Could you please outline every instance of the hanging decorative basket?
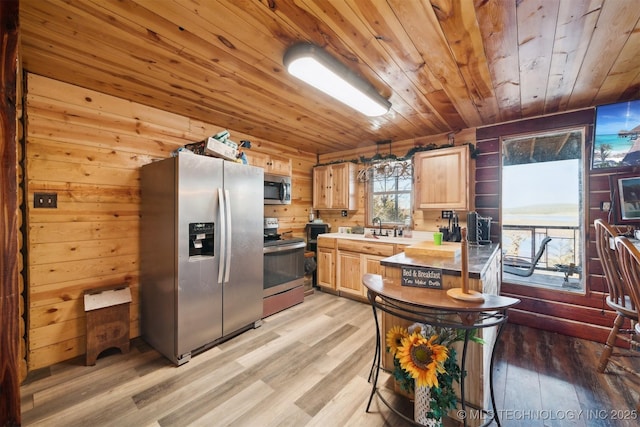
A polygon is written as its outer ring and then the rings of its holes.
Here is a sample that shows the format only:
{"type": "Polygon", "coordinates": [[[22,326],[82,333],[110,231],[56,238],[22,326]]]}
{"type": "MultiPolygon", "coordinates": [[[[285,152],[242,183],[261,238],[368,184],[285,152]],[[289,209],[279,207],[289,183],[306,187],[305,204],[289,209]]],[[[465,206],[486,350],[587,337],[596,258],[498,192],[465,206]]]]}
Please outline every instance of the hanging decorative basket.
{"type": "Polygon", "coordinates": [[[431,403],[430,387],[420,386],[415,385],[414,417],[414,421],[424,426],[431,427],[442,427],[442,420],[440,419],[429,418],[428,414],[430,411],[430,401],[431,403]]]}

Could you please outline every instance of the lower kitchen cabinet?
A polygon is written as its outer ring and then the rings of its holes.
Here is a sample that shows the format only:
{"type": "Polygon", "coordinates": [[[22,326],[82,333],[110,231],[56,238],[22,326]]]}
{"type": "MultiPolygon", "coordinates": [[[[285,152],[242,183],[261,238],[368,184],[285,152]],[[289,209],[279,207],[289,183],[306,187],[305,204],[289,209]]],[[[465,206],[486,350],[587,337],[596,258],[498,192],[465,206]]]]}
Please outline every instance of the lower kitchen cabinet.
{"type": "Polygon", "coordinates": [[[337,290],[346,296],[353,296],[359,298],[366,299],[366,290],[362,284],[362,276],[367,273],[382,274],[384,268],[380,264],[380,260],[394,254],[394,249],[395,245],[391,243],[372,243],[355,240],[341,239],[337,239],[337,261],[336,280],[337,290]]]}
{"type": "Polygon", "coordinates": [[[384,267],[380,265],[380,260],[387,256],[382,256],[351,252],[347,251],[338,251],[337,288],[339,292],[358,297],[367,298],[366,288],[362,284],[362,276],[367,273],[379,274],[382,275],[384,267]]]}
{"type": "Polygon", "coordinates": [[[395,244],[394,247],[394,254],[396,254],[404,252],[405,248],[410,245],[400,244],[395,244]]]}
{"type": "Polygon", "coordinates": [[[362,271],[361,260],[361,254],[347,251],[339,251],[337,257],[337,287],[338,291],[357,296],[362,296],[362,286],[359,279],[362,271]]]}
{"type": "MultiPolygon", "coordinates": [[[[380,261],[387,256],[369,255],[362,255],[362,263],[364,268],[362,272],[361,276],[367,273],[378,274],[384,276],[384,271],[385,267],[381,265],[380,261]]],[[[362,276],[359,282],[361,287],[361,292],[364,297],[367,298],[367,292],[366,288],[362,284],[362,276]]]]}
{"type": "Polygon", "coordinates": [[[319,236],[317,243],[317,285],[323,289],[335,291],[336,290],[335,257],[335,239],[323,239],[319,236]]]}
{"type": "Polygon", "coordinates": [[[362,276],[367,273],[384,275],[385,267],[380,264],[381,260],[397,253],[401,253],[407,245],[390,242],[373,241],[369,239],[363,239],[343,238],[322,234],[317,237],[317,284],[321,289],[331,292],[337,292],[340,296],[351,297],[363,301],[367,299],[367,292],[362,283],[362,276]]]}

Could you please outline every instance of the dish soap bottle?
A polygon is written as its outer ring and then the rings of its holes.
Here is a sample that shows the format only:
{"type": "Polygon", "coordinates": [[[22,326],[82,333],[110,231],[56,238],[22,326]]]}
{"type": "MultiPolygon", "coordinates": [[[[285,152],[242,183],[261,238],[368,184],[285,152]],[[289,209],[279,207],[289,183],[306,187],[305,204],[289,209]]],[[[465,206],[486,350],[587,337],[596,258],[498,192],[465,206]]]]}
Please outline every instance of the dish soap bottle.
{"type": "Polygon", "coordinates": [[[412,238],[411,221],[411,217],[407,217],[405,220],[405,226],[403,232],[403,236],[406,238],[412,238]]]}

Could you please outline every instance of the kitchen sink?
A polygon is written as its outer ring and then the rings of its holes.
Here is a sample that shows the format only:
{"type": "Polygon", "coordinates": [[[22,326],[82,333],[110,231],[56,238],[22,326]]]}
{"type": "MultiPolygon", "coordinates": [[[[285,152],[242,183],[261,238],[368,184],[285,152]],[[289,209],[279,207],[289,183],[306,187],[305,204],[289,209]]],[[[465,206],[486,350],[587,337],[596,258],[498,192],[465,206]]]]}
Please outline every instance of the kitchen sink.
{"type": "Polygon", "coordinates": [[[363,234],[331,233],[323,234],[322,237],[327,237],[345,239],[353,240],[376,241],[383,243],[403,244],[410,245],[427,240],[432,240],[433,232],[418,232],[414,231],[412,238],[398,237],[399,236],[394,237],[392,233],[390,236],[380,236],[376,235],[375,238],[371,233],[363,234]]]}

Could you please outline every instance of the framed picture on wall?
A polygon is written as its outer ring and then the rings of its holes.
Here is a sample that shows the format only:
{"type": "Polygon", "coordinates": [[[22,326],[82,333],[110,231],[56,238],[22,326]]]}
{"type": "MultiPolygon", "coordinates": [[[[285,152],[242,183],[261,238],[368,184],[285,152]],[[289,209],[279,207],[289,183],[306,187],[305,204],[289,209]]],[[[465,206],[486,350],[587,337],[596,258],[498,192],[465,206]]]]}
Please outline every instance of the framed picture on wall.
{"type": "Polygon", "coordinates": [[[640,223],[640,174],[635,173],[631,174],[610,175],[611,182],[612,198],[614,204],[613,209],[616,224],[640,223]]]}
{"type": "Polygon", "coordinates": [[[604,105],[596,107],[596,112],[592,158],[592,169],[616,168],[640,165],[640,100],[604,105]]]}

